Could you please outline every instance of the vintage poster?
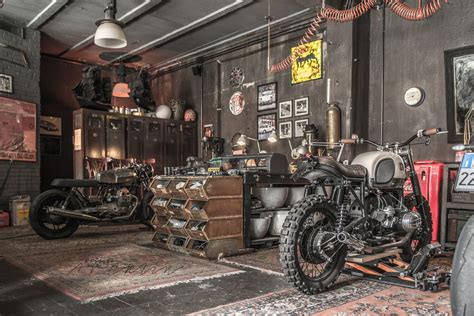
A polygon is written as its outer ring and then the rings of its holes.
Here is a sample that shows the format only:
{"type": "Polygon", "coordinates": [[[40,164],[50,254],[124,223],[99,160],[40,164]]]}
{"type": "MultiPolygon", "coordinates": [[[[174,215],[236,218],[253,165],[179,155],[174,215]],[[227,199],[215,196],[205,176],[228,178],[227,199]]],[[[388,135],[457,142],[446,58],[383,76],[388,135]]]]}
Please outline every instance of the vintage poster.
{"type": "Polygon", "coordinates": [[[291,48],[291,54],[293,58],[292,69],[292,84],[296,84],[322,78],[322,40],[317,40],[301,46],[291,48]]]}
{"type": "Polygon", "coordinates": [[[37,150],[36,142],[37,138],[36,125],[36,104],[0,97],[0,159],[5,160],[11,160],[35,162],[37,150]]]}

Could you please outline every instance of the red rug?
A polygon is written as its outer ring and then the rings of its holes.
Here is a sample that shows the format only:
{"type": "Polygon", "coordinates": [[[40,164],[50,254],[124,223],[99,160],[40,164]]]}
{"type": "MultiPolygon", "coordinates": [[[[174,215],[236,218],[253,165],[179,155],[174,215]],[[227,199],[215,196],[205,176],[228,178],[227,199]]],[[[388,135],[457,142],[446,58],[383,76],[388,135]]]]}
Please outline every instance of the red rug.
{"type": "Polygon", "coordinates": [[[83,302],[87,302],[130,293],[174,285],[180,283],[220,277],[243,272],[236,269],[226,266],[164,250],[148,248],[132,244],[113,245],[83,249],[71,250],[67,252],[51,252],[33,255],[11,256],[4,258],[8,261],[64,293],[83,302]]]}

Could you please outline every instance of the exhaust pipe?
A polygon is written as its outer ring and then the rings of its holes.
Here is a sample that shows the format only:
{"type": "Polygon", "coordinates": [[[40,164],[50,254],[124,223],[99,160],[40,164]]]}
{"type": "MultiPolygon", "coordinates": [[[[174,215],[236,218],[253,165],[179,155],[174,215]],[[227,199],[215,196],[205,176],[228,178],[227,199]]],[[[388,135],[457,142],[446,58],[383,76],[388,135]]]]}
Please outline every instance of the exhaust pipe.
{"type": "Polygon", "coordinates": [[[81,213],[76,212],[55,207],[48,207],[47,212],[48,214],[60,216],[68,218],[70,218],[88,221],[102,221],[99,218],[81,213]]]}

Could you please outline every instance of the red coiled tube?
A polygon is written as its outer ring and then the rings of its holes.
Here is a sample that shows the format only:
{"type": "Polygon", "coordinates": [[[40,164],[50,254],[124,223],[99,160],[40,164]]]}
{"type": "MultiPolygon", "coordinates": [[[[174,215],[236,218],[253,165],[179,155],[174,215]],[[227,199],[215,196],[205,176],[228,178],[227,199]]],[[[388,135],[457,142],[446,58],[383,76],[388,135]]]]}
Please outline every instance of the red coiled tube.
{"type": "Polygon", "coordinates": [[[369,11],[373,7],[379,2],[376,0],[364,0],[352,8],[347,10],[339,10],[329,7],[324,8],[320,11],[325,18],[330,21],[342,22],[346,22],[354,20],[358,18],[369,11]]]}
{"type": "MultiPolygon", "coordinates": [[[[421,0],[419,0],[419,4],[417,8],[412,7],[404,3],[399,0],[385,0],[385,2],[390,9],[398,16],[404,19],[411,21],[419,21],[430,17],[441,9],[441,5],[440,0],[432,0],[424,5],[423,5],[421,0]]],[[[449,1],[445,0],[446,4],[449,1]]]]}

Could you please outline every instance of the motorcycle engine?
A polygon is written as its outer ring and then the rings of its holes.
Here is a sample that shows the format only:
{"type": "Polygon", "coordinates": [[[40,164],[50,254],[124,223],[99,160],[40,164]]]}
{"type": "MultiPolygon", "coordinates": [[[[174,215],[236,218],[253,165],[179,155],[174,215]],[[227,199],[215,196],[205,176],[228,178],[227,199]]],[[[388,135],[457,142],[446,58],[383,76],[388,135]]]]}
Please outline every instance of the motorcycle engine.
{"type": "Polygon", "coordinates": [[[421,216],[416,212],[409,210],[405,208],[396,208],[390,205],[388,205],[381,209],[374,210],[371,215],[371,218],[381,224],[381,227],[388,229],[394,229],[398,231],[412,232],[422,227],[422,223],[421,216]]]}
{"type": "Polygon", "coordinates": [[[122,189],[108,191],[104,197],[103,202],[101,206],[97,207],[98,211],[102,213],[102,215],[109,215],[116,216],[128,214],[130,211],[130,207],[134,199],[138,199],[134,195],[130,194],[129,190],[125,188],[120,188],[122,189]]]}

